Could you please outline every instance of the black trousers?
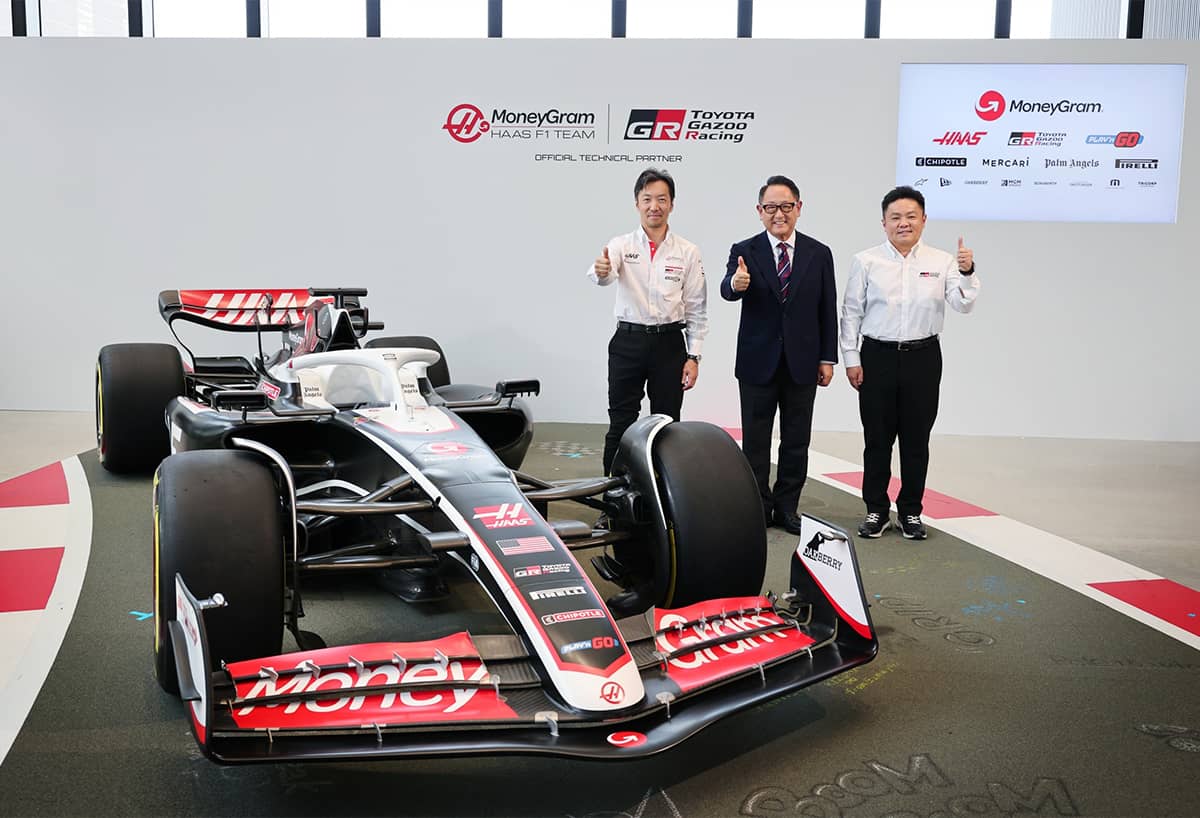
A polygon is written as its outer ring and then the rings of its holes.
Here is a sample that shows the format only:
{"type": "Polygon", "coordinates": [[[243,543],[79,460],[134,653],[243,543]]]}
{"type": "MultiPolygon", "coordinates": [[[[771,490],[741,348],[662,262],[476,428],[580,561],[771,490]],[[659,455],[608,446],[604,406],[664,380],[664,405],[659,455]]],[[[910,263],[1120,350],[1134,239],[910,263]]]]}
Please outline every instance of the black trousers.
{"type": "Polygon", "coordinates": [[[859,390],[859,409],[864,432],[864,474],[862,495],[868,511],[887,515],[891,506],[887,492],[891,476],[892,447],[898,436],[900,448],[901,489],[896,503],[900,516],[921,514],[929,459],[929,438],[937,414],[942,364],[940,346],[936,339],[929,345],[908,351],[889,348],[869,338],[864,338],[861,351],[863,381],[859,390]]]}
{"type": "Polygon", "coordinates": [[[782,512],[796,513],[800,496],[806,479],[813,410],[817,386],[815,369],[812,383],[798,384],[791,379],[785,359],[781,361],[774,377],[768,384],[761,385],[739,380],[739,386],[744,454],[749,462],[757,483],[765,510],[777,509],[782,512]],[[771,434],[777,409],[780,417],[781,438],[775,486],[771,489],[769,482],[771,434]]]}
{"type": "Polygon", "coordinates": [[[608,346],[608,398],[610,426],[606,435],[603,457],[604,474],[608,476],[622,435],[638,417],[644,395],[648,392],[651,412],[665,414],[679,421],[683,397],[682,376],[687,352],[682,330],[676,329],[660,333],[648,333],[618,326],[608,346]]]}

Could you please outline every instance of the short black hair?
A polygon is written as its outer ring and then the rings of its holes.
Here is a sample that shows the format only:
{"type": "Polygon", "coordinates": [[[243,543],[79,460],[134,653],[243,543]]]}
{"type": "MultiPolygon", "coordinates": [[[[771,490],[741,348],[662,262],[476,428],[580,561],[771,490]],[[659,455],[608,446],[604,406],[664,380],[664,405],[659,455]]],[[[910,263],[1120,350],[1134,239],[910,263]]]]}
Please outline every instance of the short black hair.
{"type": "Polygon", "coordinates": [[[925,198],[921,192],[910,186],[898,186],[887,193],[882,200],[881,209],[883,215],[885,215],[889,205],[898,200],[909,199],[916,201],[924,214],[925,209],[925,198]]]}
{"type": "Polygon", "coordinates": [[[642,190],[649,184],[661,181],[667,184],[669,191],[670,199],[673,201],[675,197],[675,183],[671,175],[666,171],[653,168],[647,168],[638,177],[635,183],[634,194],[636,200],[642,190]]]}
{"type": "Polygon", "coordinates": [[[761,203],[767,188],[774,185],[781,185],[787,187],[799,202],[800,198],[800,192],[798,186],[788,177],[781,175],[772,175],[767,179],[765,184],[759,189],[758,200],[761,203]]]}

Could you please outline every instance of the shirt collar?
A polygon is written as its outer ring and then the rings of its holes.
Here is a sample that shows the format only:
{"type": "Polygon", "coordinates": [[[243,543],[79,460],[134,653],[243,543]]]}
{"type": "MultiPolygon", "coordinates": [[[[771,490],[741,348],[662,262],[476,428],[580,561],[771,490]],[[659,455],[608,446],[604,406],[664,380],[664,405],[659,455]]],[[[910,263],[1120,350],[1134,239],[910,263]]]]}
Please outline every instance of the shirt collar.
{"type": "Polygon", "coordinates": [[[902,260],[906,258],[915,258],[923,247],[923,238],[918,240],[910,250],[907,257],[901,254],[899,250],[891,243],[890,239],[885,239],[883,246],[885,250],[893,259],[902,260]]]}
{"type": "Polygon", "coordinates": [[[782,242],[771,233],[768,230],[767,235],[771,245],[773,253],[778,254],[778,247],[780,243],[785,243],[789,245],[789,249],[794,251],[796,245],[795,243],[796,231],[793,230],[791,234],[782,242]]]}
{"type": "MultiPolygon", "coordinates": [[[[644,229],[640,225],[637,231],[638,241],[648,247],[651,240],[649,238],[644,229]]],[[[668,227],[668,231],[662,242],[656,245],[657,249],[661,249],[667,245],[671,240],[673,235],[668,227]]]]}

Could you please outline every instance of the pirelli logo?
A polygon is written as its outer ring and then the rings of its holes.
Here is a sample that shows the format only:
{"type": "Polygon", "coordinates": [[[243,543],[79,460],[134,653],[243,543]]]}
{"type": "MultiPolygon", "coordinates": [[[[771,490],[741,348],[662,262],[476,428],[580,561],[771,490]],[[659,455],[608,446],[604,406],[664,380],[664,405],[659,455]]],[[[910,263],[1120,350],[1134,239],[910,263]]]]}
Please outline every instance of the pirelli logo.
{"type": "Polygon", "coordinates": [[[1157,169],[1159,165],[1159,159],[1115,159],[1115,167],[1118,169],[1157,169]]]}

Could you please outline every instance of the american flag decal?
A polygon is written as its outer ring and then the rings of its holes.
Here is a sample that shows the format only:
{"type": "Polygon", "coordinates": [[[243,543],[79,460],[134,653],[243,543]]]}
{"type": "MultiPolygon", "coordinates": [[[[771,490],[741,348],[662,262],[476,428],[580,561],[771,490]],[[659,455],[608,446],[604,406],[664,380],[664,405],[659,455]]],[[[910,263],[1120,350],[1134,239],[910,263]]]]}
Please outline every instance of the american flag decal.
{"type": "Polygon", "coordinates": [[[521,538],[497,540],[497,545],[503,555],[510,556],[521,555],[542,552],[553,551],[554,547],[545,536],[534,536],[521,538]]]}

